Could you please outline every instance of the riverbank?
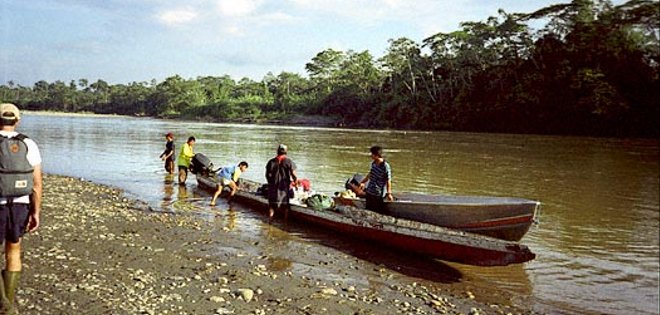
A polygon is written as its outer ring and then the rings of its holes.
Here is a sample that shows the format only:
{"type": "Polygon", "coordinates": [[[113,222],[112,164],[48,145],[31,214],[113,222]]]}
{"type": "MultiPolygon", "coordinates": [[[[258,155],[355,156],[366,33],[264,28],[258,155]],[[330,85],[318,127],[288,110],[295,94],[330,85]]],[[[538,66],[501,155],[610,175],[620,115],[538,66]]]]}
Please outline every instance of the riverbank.
{"type": "MultiPolygon", "coordinates": [[[[285,117],[281,117],[256,121],[230,120],[221,120],[210,117],[194,119],[178,118],[174,118],[175,120],[221,123],[252,124],[272,125],[295,126],[318,127],[345,127],[343,123],[339,120],[334,118],[318,115],[292,115],[285,117]]],[[[68,112],[46,111],[36,111],[24,110],[23,114],[32,114],[52,116],[67,116],[90,117],[122,117],[145,118],[142,116],[137,116],[110,114],[100,114],[89,112],[78,112],[74,113],[68,112]]]]}
{"type": "Polygon", "coordinates": [[[232,235],[231,229],[220,228],[226,237],[210,237],[218,234],[219,226],[201,217],[152,212],[145,203],[125,198],[120,190],[68,177],[46,175],[41,229],[24,238],[23,273],[17,297],[21,314],[336,314],[516,314],[528,312],[518,307],[479,302],[472,292],[452,292],[440,285],[425,285],[401,276],[394,271],[345,254],[328,247],[303,249],[298,253],[315,259],[314,272],[307,273],[305,268],[297,268],[277,260],[278,248],[267,253],[255,251],[257,245],[232,235]],[[362,279],[366,274],[376,275],[368,281],[349,282],[344,279],[362,279]],[[334,281],[327,281],[329,274],[334,281]]]}

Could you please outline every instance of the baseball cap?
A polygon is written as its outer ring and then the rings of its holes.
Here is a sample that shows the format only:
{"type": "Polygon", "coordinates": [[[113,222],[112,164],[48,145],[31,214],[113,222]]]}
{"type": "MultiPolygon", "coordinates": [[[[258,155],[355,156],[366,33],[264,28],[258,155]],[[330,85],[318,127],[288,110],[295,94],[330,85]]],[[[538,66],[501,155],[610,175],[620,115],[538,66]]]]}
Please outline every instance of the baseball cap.
{"type": "Polygon", "coordinates": [[[283,144],[279,144],[277,151],[279,153],[286,153],[287,151],[287,146],[283,144]]]}
{"type": "Polygon", "coordinates": [[[0,117],[4,119],[20,119],[20,114],[19,110],[14,104],[8,103],[2,103],[4,104],[0,104],[0,117]]]}

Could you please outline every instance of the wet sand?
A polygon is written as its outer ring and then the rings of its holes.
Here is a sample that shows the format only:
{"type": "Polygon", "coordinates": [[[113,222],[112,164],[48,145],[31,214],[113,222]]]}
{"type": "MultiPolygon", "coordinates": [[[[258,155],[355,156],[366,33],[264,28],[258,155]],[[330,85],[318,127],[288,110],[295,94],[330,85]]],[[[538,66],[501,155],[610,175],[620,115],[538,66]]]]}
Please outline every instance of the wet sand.
{"type": "MultiPolygon", "coordinates": [[[[389,266],[379,265],[330,247],[320,246],[271,248],[257,251],[259,241],[233,237],[230,229],[220,229],[225,237],[217,237],[219,228],[207,220],[197,217],[150,211],[147,205],[139,201],[127,199],[121,190],[67,177],[46,175],[41,228],[36,232],[28,235],[23,240],[23,273],[17,296],[20,314],[521,314],[530,312],[519,306],[481,302],[472,292],[451,290],[450,284],[417,281],[412,277],[402,275],[389,266]],[[301,256],[306,268],[295,267],[277,257],[291,255],[292,251],[301,256]]],[[[273,226],[273,234],[282,232],[273,226]]]]}

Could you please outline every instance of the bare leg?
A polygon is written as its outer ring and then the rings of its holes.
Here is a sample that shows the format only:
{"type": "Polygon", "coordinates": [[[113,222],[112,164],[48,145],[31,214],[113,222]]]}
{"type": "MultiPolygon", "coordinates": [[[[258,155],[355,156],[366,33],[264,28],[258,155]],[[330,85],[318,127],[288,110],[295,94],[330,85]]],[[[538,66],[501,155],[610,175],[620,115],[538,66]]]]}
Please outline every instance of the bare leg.
{"type": "Polygon", "coordinates": [[[223,187],[221,184],[216,185],[218,186],[216,190],[210,204],[211,206],[215,206],[216,205],[216,201],[220,194],[221,194],[223,187]]]}
{"type": "Polygon", "coordinates": [[[5,247],[6,269],[8,271],[21,271],[22,267],[21,258],[21,244],[20,240],[16,243],[5,242],[5,247]]]}
{"type": "Polygon", "coordinates": [[[180,185],[184,185],[186,181],[187,177],[187,170],[188,169],[179,167],[178,175],[179,179],[179,183],[180,185]]]}

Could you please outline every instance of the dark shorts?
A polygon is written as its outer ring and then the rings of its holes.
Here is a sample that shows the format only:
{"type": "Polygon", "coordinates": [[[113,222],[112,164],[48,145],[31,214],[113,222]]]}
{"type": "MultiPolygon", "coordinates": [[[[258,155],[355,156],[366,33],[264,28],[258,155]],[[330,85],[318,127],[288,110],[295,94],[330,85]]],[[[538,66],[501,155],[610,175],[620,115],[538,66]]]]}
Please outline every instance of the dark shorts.
{"type": "Polygon", "coordinates": [[[17,243],[24,234],[28,223],[29,215],[29,208],[28,204],[14,204],[10,206],[6,205],[0,205],[0,240],[5,241],[5,240],[11,243],[17,243]]]}
{"type": "Polygon", "coordinates": [[[269,190],[268,195],[268,199],[270,208],[277,209],[277,208],[288,207],[290,199],[293,197],[293,191],[289,189],[290,190],[272,190],[274,191],[269,190]]]}
{"type": "Polygon", "coordinates": [[[174,159],[170,157],[164,161],[164,167],[167,172],[171,172],[175,170],[173,170],[174,164],[174,159]]]}
{"type": "Polygon", "coordinates": [[[384,197],[369,195],[371,194],[366,194],[365,199],[366,197],[366,208],[373,211],[383,214],[388,214],[386,209],[385,206],[385,202],[383,198],[384,197]]]}

